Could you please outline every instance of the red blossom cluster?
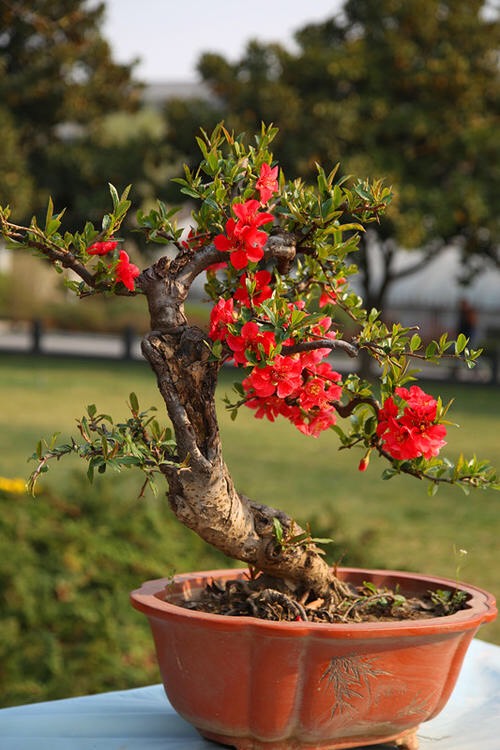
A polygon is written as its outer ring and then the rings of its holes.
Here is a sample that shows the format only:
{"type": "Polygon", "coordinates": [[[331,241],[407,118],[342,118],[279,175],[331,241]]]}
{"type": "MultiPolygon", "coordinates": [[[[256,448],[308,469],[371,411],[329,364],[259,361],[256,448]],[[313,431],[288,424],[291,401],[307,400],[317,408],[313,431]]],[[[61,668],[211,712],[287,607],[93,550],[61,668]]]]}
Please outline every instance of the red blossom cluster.
{"type": "MultiPolygon", "coordinates": [[[[214,243],[218,250],[231,253],[229,261],[233,268],[239,271],[246,269],[239,278],[238,285],[231,298],[218,300],[211,313],[209,333],[212,340],[225,342],[236,365],[252,368],[242,384],[247,397],[246,405],[253,409],[258,418],[265,417],[272,421],[278,416],[286,417],[303,433],[315,436],[335,423],[336,413],[334,403],[341,398],[340,374],[334,372],[325,359],[331,350],[323,348],[286,355],[281,353],[283,348],[297,343],[292,336],[287,337],[287,327],[290,323],[293,311],[303,307],[302,303],[288,304],[289,318],[283,320],[278,343],[277,335],[264,310],[258,307],[273,296],[271,272],[264,270],[253,270],[264,255],[264,247],[269,235],[258,228],[273,221],[273,215],[261,209],[276,192],[278,168],[263,164],[255,186],[260,198],[233,204],[233,212],[236,218],[226,221],[226,234],[215,236],[214,243]],[[241,315],[243,310],[254,312],[253,316],[241,315]]],[[[311,327],[300,341],[309,341],[334,337],[331,318],[326,317],[311,327]]]]}
{"type": "Polygon", "coordinates": [[[104,255],[108,253],[113,251],[117,246],[118,242],[114,240],[110,240],[104,241],[97,242],[88,247],[87,252],[91,255],[104,255]]]}
{"type": "MultiPolygon", "coordinates": [[[[324,287],[321,292],[318,303],[320,308],[322,308],[329,304],[335,304],[337,300],[337,291],[330,286],[328,287],[324,287]]],[[[337,289],[345,284],[347,280],[345,277],[340,277],[336,279],[336,285],[337,289]]]]}
{"type": "Polygon", "coordinates": [[[260,209],[268,203],[278,188],[277,176],[278,167],[271,168],[268,163],[263,163],[255,187],[259,194],[260,200],[251,199],[241,203],[235,202],[232,207],[236,219],[231,217],[225,224],[225,234],[219,234],[214,239],[214,244],[218,250],[230,253],[229,263],[237,270],[241,270],[247,267],[249,263],[258,263],[263,257],[265,244],[268,238],[267,233],[258,228],[275,220],[272,214],[260,209]]]}
{"type": "MultiPolygon", "coordinates": [[[[341,377],[325,359],[330,353],[329,348],[319,348],[290,355],[278,354],[264,363],[264,356],[253,368],[242,384],[248,397],[247,406],[255,409],[257,418],[267,417],[271,422],[280,415],[286,418],[304,434],[317,436],[336,422],[335,402],[339,401],[342,394],[341,377]]],[[[311,328],[305,340],[310,341],[336,337],[331,329],[332,321],[329,317],[325,317],[311,328]]],[[[266,339],[257,338],[257,348],[250,348],[255,358],[259,359],[259,353],[268,357],[269,353],[277,349],[273,333],[271,340],[268,333],[266,339]]],[[[283,346],[293,346],[295,342],[292,337],[283,341],[283,346]]],[[[290,316],[295,308],[303,306],[289,304],[290,316]]]]}
{"type": "Polygon", "coordinates": [[[116,270],[116,275],[117,281],[121,282],[125,287],[131,291],[135,290],[135,278],[140,275],[140,269],[135,264],[131,263],[128,255],[125,251],[121,250],[119,254],[119,258],[116,270]]]}
{"type": "MultiPolygon", "coordinates": [[[[258,268],[268,236],[260,227],[273,221],[273,215],[264,209],[278,188],[277,169],[264,164],[255,185],[260,201],[254,198],[232,205],[234,216],[225,223],[225,234],[216,235],[214,243],[218,250],[230,253],[229,264],[237,273],[237,286],[231,297],[219,299],[211,311],[209,334],[212,340],[226,344],[226,357],[240,367],[248,368],[249,372],[242,382],[246,405],[255,411],[255,416],[273,421],[279,416],[285,417],[304,434],[316,436],[335,424],[338,404],[342,395],[341,377],[328,363],[329,348],[310,348],[304,344],[335,337],[331,318],[326,315],[312,325],[302,327],[299,337],[293,330],[292,317],[305,309],[305,302],[289,302],[279,320],[271,322],[265,303],[273,298],[272,275],[268,270],[258,268]]],[[[398,387],[378,411],[377,437],[383,449],[396,460],[408,460],[423,456],[427,459],[436,456],[445,442],[446,428],[437,422],[437,401],[416,386],[408,388],[398,387]]],[[[346,283],[346,278],[338,277],[333,284],[320,288],[319,308],[336,303],[338,290],[346,283]]],[[[364,472],[368,466],[372,445],[358,466],[364,472]]]]}
{"type": "MultiPolygon", "coordinates": [[[[116,278],[117,282],[121,282],[129,291],[134,291],[135,287],[135,279],[140,273],[140,269],[134,264],[130,262],[130,259],[126,251],[120,250],[118,261],[116,268],[116,278]]],[[[87,248],[88,255],[97,255],[101,256],[106,255],[114,251],[119,244],[116,240],[111,239],[106,241],[102,241],[94,243],[87,248]]]]}
{"type": "MultiPolygon", "coordinates": [[[[212,339],[224,341],[231,351],[231,357],[238,366],[251,367],[249,374],[242,382],[247,398],[246,405],[255,410],[257,418],[267,417],[272,422],[278,416],[283,416],[293,423],[304,434],[318,436],[320,432],[335,424],[336,414],[334,403],[340,399],[342,392],[340,384],[341,376],[325,361],[330,349],[322,348],[285,355],[279,353],[283,346],[293,346],[296,342],[291,338],[286,339],[278,346],[276,335],[262,313],[258,319],[241,323],[238,314],[243,304],[240,300],[236,306],[234,297],[227,300],[220,300],[212,309],[209,334],[212,339]]],[[[326,317],[311,329],[308,340],[333,337],[334,333],[329,330],[333,321],[326,317]]],[[[295,307],[290,304],[290,312],[295,307]]]]}
{"type": "Polygon", "coordinates": [[[399,405],[392,395],[386,399],[378,414],[377,434],[381,439],[384,448],[395,460],[409,460],[422,456],[427,459],[437,455],[445,443],[446,429],[444,425],[436,423],[437,411],[437,402],[431,395],[427,394],[418,386],[412,385],[409,389],[401,387],[395,388],[395,394],[398,399],[399,405]]]}
{"type": "Polygon", "coordinates": [[[278,184],[277,180],[278,172],[278,167],[276,166],[272,168],[265,162],[261,167],[260,173],[256,183],[256,188],[260,195],[260,201],[262,205],[265,205],[278,190],[278,184]]]}
{"type": "Polygon", "coordinates": [[[341,377],[327,362],[310,363],[304,354],[291,357],[277,356],[272,364],[264,367],[254,367],[251,374],[242,382],[249,399],[245,404],[255,410],[255,416],[259,418],[265,417],[272,421],[278,416],[284,416],[304,434],[316,437],[323,431],[334,425],[336,421],[336,413],[334,404],[342,396],[341,377]]]}
{"type": "Polygon", "coordinates": [[[262,259],[264,254],[264,247],[268,237],[267,233],[259,230],[260,226],[271,223],[274,218],[272,214],[260,210],[260,202],[254,199],[241,203],[235,203],[232,208],[237,219],[230,218],[226,223],[225,228],[226,234],[219,234],[214,239],[214,244],[218,250],[230,253],[229,261],[234,268],[238,270],[246,268],[249,262],[256,263],[262,259]]]}

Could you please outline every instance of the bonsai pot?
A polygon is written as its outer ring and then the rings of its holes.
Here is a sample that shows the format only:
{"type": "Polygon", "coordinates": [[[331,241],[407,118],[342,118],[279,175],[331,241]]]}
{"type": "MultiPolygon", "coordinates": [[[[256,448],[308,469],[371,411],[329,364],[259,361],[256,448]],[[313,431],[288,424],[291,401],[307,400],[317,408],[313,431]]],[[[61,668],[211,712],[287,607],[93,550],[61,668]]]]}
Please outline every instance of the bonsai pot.
{"type": "MultiPolygon", "coordinates": [[[[151,580],[130,595],[133,606],[149,617],[164,687],[172,706],[206,738],[244,750],[283,750],[291,748],[348,748],[391,741],[412,750],[417,747],[416,730],[419,724],[440,713],[454,688],[466,650],[480,625],[496,617],[495,599],[487,592],[464,583],[457,587],[467,595],[467,608],[447,616],[413,621],[369,622],[352,624],[266,621],[250,617],[234,617],[210,614],[181,607],[178,602],[192,597],[210,581],[244,577],[246,571],[234,569],[179,575],[172,579],[151,580]]],[[[343,568],[338,576],[357,585],[369,581],[380,587],[397,588],[406,595],[420,595],[435,589],[455,590],[458,583],[446,579],[400,572],[343,568]]]]}

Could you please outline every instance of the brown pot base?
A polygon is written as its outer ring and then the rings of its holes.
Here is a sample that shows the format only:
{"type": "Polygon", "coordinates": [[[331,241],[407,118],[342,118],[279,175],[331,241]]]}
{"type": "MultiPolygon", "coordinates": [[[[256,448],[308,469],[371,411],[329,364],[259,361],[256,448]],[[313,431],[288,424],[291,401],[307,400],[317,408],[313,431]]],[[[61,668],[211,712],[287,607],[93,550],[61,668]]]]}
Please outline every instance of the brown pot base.
{"type": "MultiPolygon", "coordinates": [[[[467,597],[467,607],[451,615],[415,621],[332,624],[266,621],[250,617],[232,617],[195,611],[178,606],[215,580],[221,583],[245,572],[232,570],[178,575],[172,580],[149,581],[132,594],[132,604],[148,617],[154,637],[159,665],[167,695],[176,711],[208,739],[243,750],[343,750],[388,744],[404,750],[417,750],[416,726],[436,716],[447,702],[456,681],[468,646],[481,624],[496,618],[494,597],[475,586],[458,584],[467,597]]],[[[430,589],[456,589],[455,581],[394,571],[342,569],[338,575],[357,586],[368,580],[380,588],[399,589],[404,595],[422,595],[430,589]]]]}
{"type": "MultiPolygon", "coordinates": [[[[272,742],[262,742],[253,738],[229,738],[223,735],[203,731],[198,729],[199,733],[207,740],[231,747],[237,750],[293,750],[294,745],[287,740],[272,742]]],[[[369,746],[374,747],[378,744],[391,744],[399,750],[418,750],[419,744],[417,736],[417,728],[408,730],[398,735],[384,738],[374,744],[373,737],[369,741],[369,746]]],[[[355,744],[342,742],[337,744],[329,742],[309,745],[303,744],[299,746],[302,750],[355,750],[355,748],[360,748],[359,739],[355,744]]],[[[368,747],[365,743],[362,747],[368,747]]]]}

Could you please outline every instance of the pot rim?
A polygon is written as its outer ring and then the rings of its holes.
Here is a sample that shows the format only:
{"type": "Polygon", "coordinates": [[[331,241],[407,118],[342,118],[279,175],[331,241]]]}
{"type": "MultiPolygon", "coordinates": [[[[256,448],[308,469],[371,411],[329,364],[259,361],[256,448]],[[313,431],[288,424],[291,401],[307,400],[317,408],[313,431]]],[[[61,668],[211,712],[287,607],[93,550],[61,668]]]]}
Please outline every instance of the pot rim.
{"type": "Polygon", "coordinates": [[[462,590],[469,596],[466,608],[451,615],[415,620],[350,623],[293,622],[264,620],[249,616],[234,617],[187,609],[175,603],[166,601],[162,597],[172,585],[181,587],[186,591],[198,588],[211,579],[242,578],[248,571],[244,568],[219,569],[178,574],[171,577],[148,580],[130,594],[131,604],[138,610],[151,617],[161,617],[167,615],[173,618],[210,623],[215,627],[251,627],[260,631],[283,632],[289,634],[291,630],[298,635],[312,634],[319,636],[327,630],[329,638],[357,637],[365,633],[373,637],[393,636],[397,634],[414,635],[435,634],[437,629],[442,633],[477,629],[481,624],[493,621],[497,615],[496,602],[492,594],[474,585],[446,578],[404,571],[347,567],[341,567],[337,572],[342,580],[348,579],[350,575],[380,578],[379,585],[415,581],[433,588],[448,588],[462,590]]]}

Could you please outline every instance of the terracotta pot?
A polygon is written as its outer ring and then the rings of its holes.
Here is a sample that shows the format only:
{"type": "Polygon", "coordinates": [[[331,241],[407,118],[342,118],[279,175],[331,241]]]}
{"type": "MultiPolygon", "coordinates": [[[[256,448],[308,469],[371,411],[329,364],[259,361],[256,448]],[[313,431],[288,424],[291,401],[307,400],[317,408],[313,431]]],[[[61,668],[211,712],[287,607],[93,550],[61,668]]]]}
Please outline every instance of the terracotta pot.
{"type": "MultiPolygon", "coordinates": [[[[178,575],[172,584],[167,578],[148,582],[131,594],[132,605],[147,615],[151,626],[165,690],[173,707],[205,737],[243,750],[338,749],[395,741],[403,747],[416,748],[416,727],[442,710],[455,684],[467,647],[481,624],[493,620],[497,613],[492,595],[472,586],[459,584],[468,597],[468,608],[449,616],[416,621],[333,624],[298,622],[271,622],[248,617],[229,617],[188,610],[174,604],[213,581],[244,576],[240,569],[178,575]]],[[[342,569],[338,575],[357,584],[370,580],[378,586],[397,587],[406,595],[421,594],[431,589],[454,589],[457,585],[451,580],[398,572],[342,569]]]]}

